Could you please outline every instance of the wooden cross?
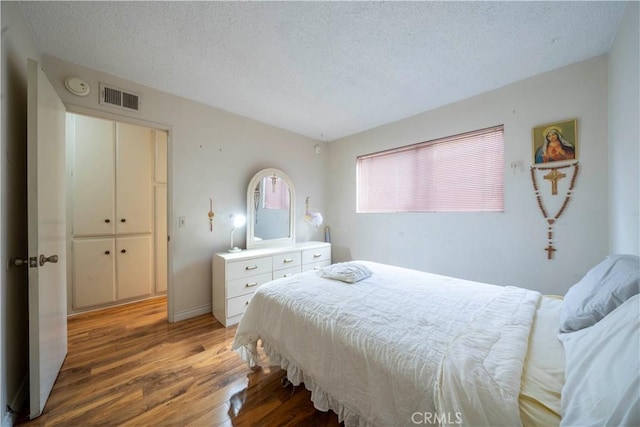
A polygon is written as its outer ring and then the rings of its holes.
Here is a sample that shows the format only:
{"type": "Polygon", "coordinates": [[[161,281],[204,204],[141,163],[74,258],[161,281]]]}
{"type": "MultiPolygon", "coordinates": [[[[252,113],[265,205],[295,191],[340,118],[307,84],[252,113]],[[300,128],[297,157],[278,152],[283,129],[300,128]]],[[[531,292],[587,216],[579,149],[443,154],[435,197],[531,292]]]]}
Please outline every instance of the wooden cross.
{"type": "Polygon", "coordinates": [[[548,259],[551,260],[552,258],[553,252],[557,251],[556,250],[552,245],[551,242],[545,249],[548,253],[548,259]]]}
{"type": "Polygon", "coordinates": [[[558,194],[557,187],[557,182],[561,179],[567,176],[564,174],[560,172],[558,172],[558,170],[554,168],[548,174],[543,176],[544,179],[550,181],[552,185],[552,195],[556,195],[558,194]]]}

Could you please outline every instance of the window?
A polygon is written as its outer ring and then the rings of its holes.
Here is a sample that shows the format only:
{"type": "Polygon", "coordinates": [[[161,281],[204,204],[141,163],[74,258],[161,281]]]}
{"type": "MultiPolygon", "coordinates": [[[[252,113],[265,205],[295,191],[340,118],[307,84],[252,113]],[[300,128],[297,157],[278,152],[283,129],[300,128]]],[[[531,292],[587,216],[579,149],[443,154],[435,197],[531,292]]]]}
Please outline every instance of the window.
{"type": "Polygon", "coordinates": [[[406,212],[502,212],[504,208],[503,173],[504,145],[504,130],[503,125],[357,157],[357,213],[406,212]]]}
{"type": "Polygon", "coordinates": [[[274,177],[267,177],[263,178],[262,188],[264,189],[263,194],[263,209],[289,209],[289,192],[287,184],[280,178],[274,177]]]}

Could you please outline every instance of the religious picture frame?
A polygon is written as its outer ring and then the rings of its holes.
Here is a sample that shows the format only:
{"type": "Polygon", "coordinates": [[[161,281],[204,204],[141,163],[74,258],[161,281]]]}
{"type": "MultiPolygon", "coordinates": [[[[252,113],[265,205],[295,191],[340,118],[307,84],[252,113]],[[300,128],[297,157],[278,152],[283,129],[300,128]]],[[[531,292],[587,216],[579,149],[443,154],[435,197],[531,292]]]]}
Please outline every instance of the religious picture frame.
{"type": "Polygon", "coordinates": [[[533,128],[532,133],[532,137],[533,159],[534,165],[544,164],[578,159],[578,148],[577,119],[570,119],[541,125],[533,128]]]}

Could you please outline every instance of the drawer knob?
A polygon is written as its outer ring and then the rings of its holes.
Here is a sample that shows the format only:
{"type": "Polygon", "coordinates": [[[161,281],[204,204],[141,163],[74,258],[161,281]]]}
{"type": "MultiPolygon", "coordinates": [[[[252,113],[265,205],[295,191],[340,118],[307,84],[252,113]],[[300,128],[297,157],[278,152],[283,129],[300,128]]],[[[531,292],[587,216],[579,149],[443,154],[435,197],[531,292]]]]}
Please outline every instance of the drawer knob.
{"type": "Polygon", "coordinates": [[[105,219],[104,222],[108,224],[109,222],[110,224],[110,219],[105,219]]]}
{"type": "Polygon", "coordinates": [[[107,249],[104,253],[107,255],[111,254],[110,253],[109,249],[108,251],[107,249]]]}
{"type": "Polygon", "coordinates": [[[258,268],[258,266],[256,265],[252,265],[254,266],[249,266],[245,267],[245,270],[249,271],[250,270],[254,270],[258,268]]]}
{"type": "Polygon", "coordinates": [[[126,249],[122,249],[121,252],[121,253],[125,254],[123,253],[126,253],[126,249]]]}
{"type": "Polygon", "coordinates": [[[246,301],[245,304],[245,306],[248,306],[249,305],[249,301],[246,301]]]}
{"type": "Polygon", "coordinates": [[[321,257],[321,254],[320,253],[316,253],[312,256],[315,258],[321,257]]]}
{"type": "Polygon", "coordinates": [[[245,288],[246,286],[247,288],[256,286],[259,284],[256,282],[252,282],[254,283],[249,283],[245,284],[245,288]]]}
{"type": "Polygon", "coordinates": [[[289,258],[288,259],[284,259],[283,262],[285,263],[289,263],[293,262],[293,259],[289,258]]]}
{"type": "Polygon", "coordinates": [[[126,221],[125,217],[124,219],[123,217],[121,220],[122,223],[125,223],[126,221]]]}
{"type": "Polygon", "coordinates": [[[293,275],[292,273],[287,273],[286,275],[285,273],[283,277],[289,277],[293,275]]]}

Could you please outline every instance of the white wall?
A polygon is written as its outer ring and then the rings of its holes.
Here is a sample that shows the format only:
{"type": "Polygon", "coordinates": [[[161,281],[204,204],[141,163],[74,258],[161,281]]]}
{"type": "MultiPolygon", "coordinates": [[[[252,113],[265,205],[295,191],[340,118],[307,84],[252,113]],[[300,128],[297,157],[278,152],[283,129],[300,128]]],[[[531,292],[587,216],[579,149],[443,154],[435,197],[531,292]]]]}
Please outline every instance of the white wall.
{"type": "Polygon", "coordinates": [[[640,112],[640,39],[639,28],[640,4],[636,2],[628,2],[624,15],[613,45],[609,53],[608,70],[609,92],[609,159],[610,177],[609,188],[610,210],[610,233],[609,244],[611,253],[626,253],[640,255],[640,216],[639,211],[640,175],[639,171],[640,159],[640,126],[639,122],[640,112]]]}
{"type": "MultiPolygon", "coordinates": [[[[319,239],[303,221],[305,196],[310,196],[319,209],[323,209],[324,203],[325,173],[328,156],[325,149],[319,156],[313,148],[320,142],[249,119],[149,88],[97,71],[74,65],[46,55],[43,59],[45,72],[68,108],[85,111],[89,109],[101,116],[115,111],[124,117],[108,116],[122,121],[143,120],[145,124],[169,129],[170,148],[169,157],[170,180],[169,191],[171,269],[173,273],[173,305],[177,320],[211,311],[211,257],[214,252],[227,250],[231,228],[229,214],[236,212],[246,213],[246,192],[249,181],[257,171],[269,167],[281,169],[292,178],[297,196],[297,224],[296,235],[299,241],[319,239]],[[106,82],[120,88],[141,93],[143,105],[140,113],[123,112],[99,105],[98,90],[99,82],[106,82]],[[74,96],[64,88],[64,79],[70,75],[76,75],[86,80],[93,89],[89,97],[74,96]],[[209,230],[209,198],[213,199],[215,215],[213,234],[209,230]],[[187,216],[187,228],[177,228],[177,217],[187,216]]],[[[234,234],[236,245],[244,247],[245,231],[237,230],[234,234]]]]}
{"type": "MultiPolygon", "coordinates": [[[[332,228],[335,260],[368,259],[493,283],[518,285],[560,295],[611,249],[637,253],[638,240],[638,187],[620,187],[629,170],[638,175],[638,161],[624,162],[629,158],[638,160],[638,2],[631,2],[612,50],[609,63],[610,109],[607,115],[607,61],[602,57],[538,76],[492,92],[334,142],[318,156],[313,149],[317,141],[52,58],[43,58],[46,72],[66,104],[105,115],[114,111],[99,106],[96,95],[99,80],[143,93],[144,112],[110,116],[124,121],[139,120],[170,129],[170,160],[172,180],[170,225],[175,310],[180,318],[210,310],[211,253],[227,249],[230,227],[227,217],[232,212],[244,211],[246,185],[256,171],[268,167],[282,168],[296,183],[298,220],[304,212],[304,198],[311,195],[313,208],[322,211],[332,228]],[[505,127],[505,212],[501,214],[427,214],[355,215],[355,159],[357,155],[503,123],[505,127]],[[556,227],[556,252],[554,261],[546,260],[546,226],[536,205],[528,169],[531,162],[531,127],[575,116],[579,121],[581,171],[571,204],[556,227]],[[88,98],[78,98],[63,89],[64,78],[73,73],[90,82],[94,93],[88,98]],[[611,141],[611,221],[607,214],[608,184],[607,135],[611,141]],[[208,197],[214,197],[215,233],[208,231],[208,197]],[[187,229],[176,229],[176,217],[187,216],[187,229]],[[523,168],[510,169],[511,162],[521,162],[523,168]],[[607,116],[613,125],[607,134],[607,116]],[[611,222],[611,241],[607,237],[611,222]]],[[[1,217],[1,264],[26,252],[26,58],[41,59],[29,30],[15,3],[2,2],[2,134],[0,156],[2,196],[1,217]]],[[[27,300],[26,271],[0,269],[0,314],[1,336],[0,409],[16,402],[27,371],[27,300]]],[[[320,234],[314,235],[303,221],[299,221],[296,233],[300,240],[322,239],[320,234]]],[[[243,232],[236,232],[237,243],[243,239],[243,232]]],[[[3,425],[8,417],[1,411],[3,425]]]]}
{"type": "Polygon", "coordinates": [[[0,421],[3,426],[11,425],[11,416],[4,411],[8,404],[17,410],[26,396],[28,380],[28,318],[27,303],[28,297],[27,268],[4,269],[10,258],[27,257],[26,179],[26,146],[27,58],[40,60],[40,56],[25,20],[15,3],[1,2],[2,40],[1,62],[2,66],[2,90],[1,103],[2,107],[1,146],[0,151],[2,204],[0,210],[2,239],[0,261],[0,322],[1,326],[0,341],[1,364],[0,373],[0,421]]]}
{"type": "MultiPolygon", "coordinates": [[[[472,98],[330,143],[330,171],[327,197],[335,260],[365,259],[501,285],[515,285],[538,290],[547,294],[562,294],[592,266],[605,256],[608,248],[607,183],[607,58],[601,57],[537,76],[472,98]],[[356,156],[385,149],[424,141],[504,123],[505,135],[505,213],[433,213],[355,214],[356,191],[355,172],[356,156]],[[580,171],[572,200],[555,227],[554,260],[547,260],[547,226],[538,208],[532,186],[529,169],[532,162],[532,127],[573,118],[578,118],[580,171]],[[513,162],[523,165],[513,170],[509,165],[513,162]]],[[[547,192],[546,201],[551,205],[551,197],[547,192]]]]}

